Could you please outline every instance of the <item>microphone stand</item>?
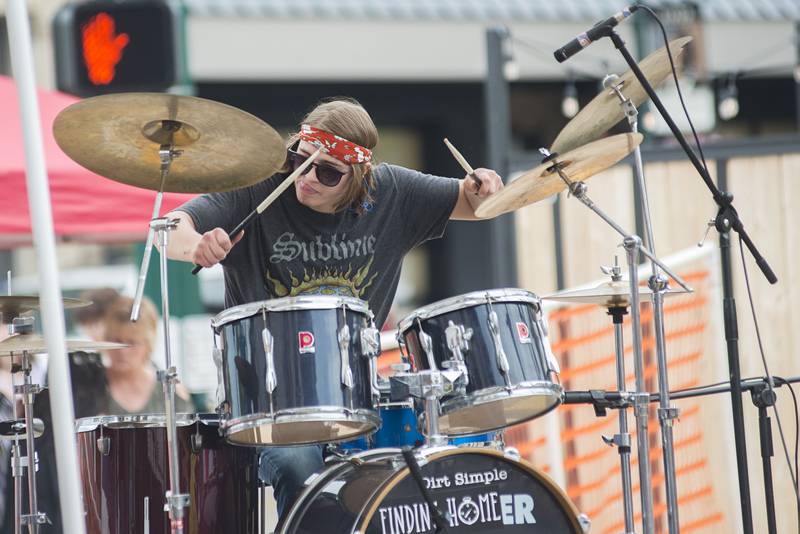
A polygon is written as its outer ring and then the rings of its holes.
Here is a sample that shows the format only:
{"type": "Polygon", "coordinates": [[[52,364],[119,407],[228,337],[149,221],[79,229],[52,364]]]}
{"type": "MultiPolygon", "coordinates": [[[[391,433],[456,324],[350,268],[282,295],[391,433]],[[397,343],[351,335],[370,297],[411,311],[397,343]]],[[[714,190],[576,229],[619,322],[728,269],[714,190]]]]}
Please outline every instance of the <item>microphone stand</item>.
{"type": "Polygon", "coordinates": [[[696,169],[710,191],[719,208],[715,221],[715,227],[720,235],[720,244],[723,285],[723,301],[725,332],[731,384],[731,393],[734,433],[744,534],[753,534],[753,525],[749,485],[742,397],[741,374],[739,362],[737,320],[732,280],[732,266],[730,254],[730,230],[736,231],[755,259],[758,266],[769,282],[773,284],[777,282],[777,278],[746,232],[737,212],[732,204],[733,195],[718,189],[688,143],[626,47],[623,39],[616,33],[611,25],[605,25],[599,36],[608,36],[619,51],[696,169]]]}

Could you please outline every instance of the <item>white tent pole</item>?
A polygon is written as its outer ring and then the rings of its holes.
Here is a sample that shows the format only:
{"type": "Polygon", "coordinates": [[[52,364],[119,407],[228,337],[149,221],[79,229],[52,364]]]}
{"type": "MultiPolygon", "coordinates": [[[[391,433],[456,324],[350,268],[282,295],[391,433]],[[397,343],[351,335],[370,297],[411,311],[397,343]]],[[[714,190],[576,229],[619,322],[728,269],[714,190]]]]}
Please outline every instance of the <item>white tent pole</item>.
{"type": "Polygon", "coordinates": [[[49,386],[51,393],[51,410],[54,435],[61,511],[64,531],[73,534],[85,534],[77,460],[78,456],[74,431],[74,414],[70,383],[69,367],[65,347],[65,327],[55,248],[55,241],[50,196],[46,171],[34,72],[32,48],[27,5],[25,0],[8,0],[6,12],[12,64],[18,91],[25,149],[27,185],[34,241],[37,250],[42,319],[49,361],[49,386]]]}

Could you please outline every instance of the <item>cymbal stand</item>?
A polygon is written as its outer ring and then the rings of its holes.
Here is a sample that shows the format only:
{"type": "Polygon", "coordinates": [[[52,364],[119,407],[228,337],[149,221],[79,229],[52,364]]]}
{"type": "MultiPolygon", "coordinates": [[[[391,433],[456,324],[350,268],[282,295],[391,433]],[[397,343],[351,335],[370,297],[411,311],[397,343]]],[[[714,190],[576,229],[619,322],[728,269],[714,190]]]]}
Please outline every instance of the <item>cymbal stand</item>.
{"type": "MultiPolygon", "coordinates": [[[[47,516],[38,510],[38,502],[36,480],[36,473],[38,469],[38,460],[35,449],[35,441],[33,411],[34,396],[42,391],[42,386],[32,383],[30,375],[32,367],[31,356],[27,351],[22,351],[19,369],[23,375],[23,385],[13,384],[14,393],[22,397],[25,425],[26,456],[22,456],[19,444],[19,435],[15,435],[12,451],[12,475],[14,479],[15,497],[15,534],[21,534],[23,528],[27,525],[29,534],[38,534],[39,526],[48,522],[47,516]],[[22,478],[24,469],[27,469],[28,502],[29,508],[29,514],[22,514],[22,478]]],[[[15,334],[31,333],[33,329],[33,317],[24,317],[14,319],[9,329],[10,333],[15,334]]],[[[12,377],[14,372],[13,357],[12,358],[12,377]]],[[[15,418],[17,408],[15,403],[15,418]]]]}
{"type": "MultiPolygon", "coordinates": [[[[641,394],[646,393],[643,363],[640,305],[638,286],[638,253],[643,254],[670,276],[687,291],[692,291],[685,281],[655,257],[653,253],[643,245],[640,238],[627,232],[593,202],[587,195],[588,188],[583,181],[572,182],[562,169],[563,164],[558,161],[558,156],[541,147],[540,151],[552,165],[549,170],[558,173],[567,186],[570,194],[591,210],[622,236],[629,272],[634,360],[634,368],[636,379],[636,393],[641,394]]],[[[642,517],[644,534],[653,534],[654,530],[652,487],[652,477],[649,464],[648,421],[648,402],[642,402],[642,395],[636,395],[635,414],[637,422],[637,448],[639,460],[640,493],[642,504],[642,517]]]]}
{"type": "MultiPolygon", "coordinates": [[[[145,244],[142,262],[137,283],[137,287],[131,314],[131,321],[135,322],[139,319],[140,308],[150,261],[155,232],[151,224],[149,229],[145,244]]],[[[161,183],[154,202],[153,210],[151,220],[158,218],[160,213],[163,197],[164,185],[173,159],[181,155],[183,151],[173,149],[171,145],[162,144],[159,150],[161,178],[161,183]]],[[[164,124],[163,128],[170,128],[171,124],[164,124]]],[[[168,123],[171,121],[163,121],[168,123]]]]}
{"type": "MultiPolygon", "coordinates": [[[[656,342],[657,370],[660,402],[658,412],[661,434],[667,503],[667,515],[670,534],[679,534],[679,517],[673,433],[673,420],[679,417],[679,410],[670,404],[667,360],[664,327],[664,293],[668,288],[668,281],[662,276],[656,263],[651,260],[651,276],[647,284],[652,292],[654,325],[656,342]]],[[[634,149],[634,169],[641,198],[642,210],[647,244],[655,255],[655,247],[649,203],[643,169],[640,146],[634,149]]],[[[607,76],[603,82],[604,88],[610,88],[616,95],[633,133],[638,133],[638,111],[632,101],[623,94],[621,85],[616,84],[615,76],[607,76]]]]}
{"type": "MultiPolygon", "coordinates": [[[[132,308],[131,322],[138,319],[146,276],[148,270],[152,246],[155,235],[160,251],[160,277],[165,359],[165,370],[157,372],[164,392],[170,490],[165,495],[167,504],[165,508],[170,518],[170,530],[172,534],[183,534],[183,526],[184,508],[190,505],[190,495],[180,493],[180,482],[175,409],[175,387],[178,382],[177,371],[172,363],[170,337],[170,325],[168,279],[168,261],[166,252],[169,240],[169,232],[177,227],[178,219],[158,218],[164,186],[173,159],[181,155],[182,151],[173,149],[172,145],[162,144],[159,150],[161,165],[161,184],[154,205],[154,217],[151,221],[142,263],[136,297],[132,308]]],[[[169,121],[164,121],[162,127],[168,130],[176,127],[169,121]]]]}
{"type": "MultiPolygon", "coordinates": [[[[631,437],[628,431],[627,412],[627,406],[618,410],[619,428],[619,433],[611,438],[603,438],[606,443],[617,448],[619,455],[622,481],[625,534],[635,534],[634,520],[633,497],[630,460],[631,437]]],[[[617,386],[618,392],[626,392],[623,327],[623,317],[628,313],[627,305],[608,306],[608,313],[612,318],[614,327],[617,386]]],[[[622,279],[620,266],[616,265],[609,270],[613,281],[618,281],[622,279]]]]}

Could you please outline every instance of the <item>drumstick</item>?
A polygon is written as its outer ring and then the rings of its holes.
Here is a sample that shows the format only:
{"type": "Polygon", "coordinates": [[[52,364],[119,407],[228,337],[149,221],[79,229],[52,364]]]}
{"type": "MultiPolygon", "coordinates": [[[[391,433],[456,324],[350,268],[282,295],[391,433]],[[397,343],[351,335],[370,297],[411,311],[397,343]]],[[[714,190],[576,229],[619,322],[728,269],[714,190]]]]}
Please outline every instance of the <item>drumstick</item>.
{"type": "Polygon", "coordinates": [[[469,176],[473,179],[479,188],[481,187],[482,183],[481,179],[475,174],[474,170],[466,160],[462,154],[451,144],[447,138],[444,138],[444,142],[454,157],[458,162],[467,174],[469,176]]]}
{"type": "MultiPolygon", "coordinates": [[[[320,148],[311,155],[274,190],[252,211],[231,231],[228,235],[231,240],[240,232],[243,230],[254,220],[255,216],[261,214],[284,191],[290,186],[299,175],[303,173],[308,166],[316,159],[322,149],[320,148]]],[[[195,276],[203,267],[197,264],[192,271],[195,276]]]]}

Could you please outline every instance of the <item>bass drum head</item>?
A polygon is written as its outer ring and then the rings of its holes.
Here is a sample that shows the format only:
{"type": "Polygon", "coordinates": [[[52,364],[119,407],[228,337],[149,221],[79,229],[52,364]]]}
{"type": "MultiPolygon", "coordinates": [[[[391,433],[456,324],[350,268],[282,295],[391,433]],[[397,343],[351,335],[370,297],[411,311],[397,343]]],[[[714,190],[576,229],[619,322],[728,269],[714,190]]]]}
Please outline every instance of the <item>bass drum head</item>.
{"type": "MultiPolygon", "coordinates": [[[[425,456],[425,462],[420,462],[423,477],[433,499],[448,518],[451,532],[493,534],[582,534],[584,530],[575,507],[551,479],[528,463],[507,456],[501,451],[480,448],[448,449],[416,452],[425,456]]],[[[400,454],[372,451],[372,456],[363,456],[354,462],[336,464],[323,473],[307,488],[293,508],[279,531],[283,534],[355,533],[366,534],[429,534],[437,530],[429,510],[400,454]]]]}

